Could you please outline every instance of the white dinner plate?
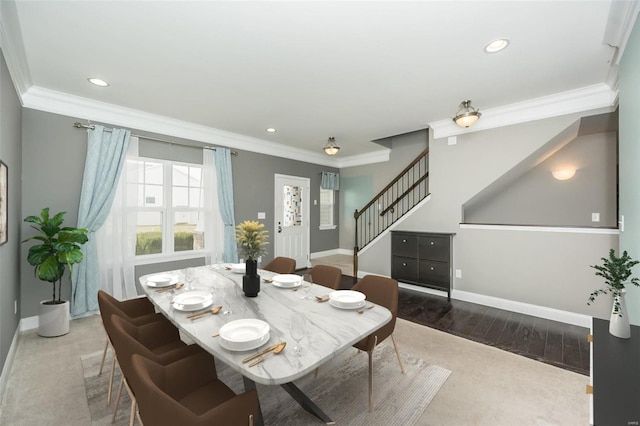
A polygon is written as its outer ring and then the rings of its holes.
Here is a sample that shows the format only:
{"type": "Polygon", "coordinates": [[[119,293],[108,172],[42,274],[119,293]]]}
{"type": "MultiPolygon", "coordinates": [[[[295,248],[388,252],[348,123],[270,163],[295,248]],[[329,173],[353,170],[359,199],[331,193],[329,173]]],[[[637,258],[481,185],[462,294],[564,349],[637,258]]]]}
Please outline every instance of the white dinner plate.
{"type": "Polygon", "coordinates": [[[347,290],[341,290],[337,291],[334,291],[329,294],[330,300],[335,306],[339,306],[347,309],[351,309],[356,308],[361,306],[366,298],[365,294],[357,291],[347,290]]]}
{"type": "Polygon", "coordinates": [[[272,284],[277,287],[288,288],[292,288],[297,287],[301,285],[302,277],[298,275],[294,274],[283,274],[279,275],[275,275],[272,279],[272,284]]]}
{"type": "Polygon", "coordinates": [[[246,264],[244,263],[236,263],[232,264],[228,264],[228,265],[230,269],[233,273],[242,274],[244,274],[246,270],[246,264]]]}
{"type": "Polygon", "coordinates": [[[178,282],[178,277],[174,275],[166,274],[161,274],[157,275],[154,275],[147,278],[146,282],[147,286],[152,287],[164,287],[177,284],[178,282]]]}
{"type": "Polygon", "coordinates": [[[218,337],[218,341],[223,348],[232,351],[246,351],[256,349],[268,342],[270,338],[270,333],[268,333],[252,342],[230,342],[222,338],[218,337]]]}
{"type": "Polygon", "coordinates": [[[173,308],[180,311],[189,312],[195,311],[199,310],[204,309],[212,305],[214,300],[210,299],[199,304],[191,305],[185,305],[178,303],[176,303],[174,299],[173,308]]]}
{"type": "Polygon", "coordinates": [[[359,309],[365,306],[366,302],[367,301],[362,301],[356,304],[345,305],[330,299],[329,302],[330,305],[336,308],[350,310],[359,309]]]}
{"type": "Polygon", "coordinates": [[[269,324],[261,320],[255,319],[241,319],[232,321],[222,326],[219,331],[220,337],[229,342],[243,343],[255,341],[259,340],[269,333],[270,328],[269,324]]]}
{"type": "Polygon", "coordinates": [[[178,304],[186,307],[193,306],[199,306],[206,302],[212,301],[212,295],[209,291],[194,290],[181,293],[175,296],[173,300],[174,304],[178,304]]]}

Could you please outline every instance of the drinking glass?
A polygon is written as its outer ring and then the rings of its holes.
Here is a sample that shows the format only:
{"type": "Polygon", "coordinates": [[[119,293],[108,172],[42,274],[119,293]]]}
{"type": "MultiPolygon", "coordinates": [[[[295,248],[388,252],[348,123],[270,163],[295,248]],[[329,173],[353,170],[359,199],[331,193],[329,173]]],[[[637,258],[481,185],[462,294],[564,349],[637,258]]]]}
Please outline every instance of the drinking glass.
{"type": "Polygon", "coordinates": [[[301,298],[305,300],[313,299],[310,295],[310,291],[312,286],[313,279],[311,274],[304,274],[302,278],[302,283],[301,281],[302,289],[302,294],[301,298]]]}
{"type": "Polygon", "coordinates": [[[185,279],[187,290],[194,290],[193,282],[195,277],[195,268],[191,267],[189,267],[185,269],[185,279]]]}
{"type": "Polygon", "coordinates": [[[302,347],[300,347],[300,341],[305,337],[307,329],[307,322],[306,318],[303,314],[298,312],[294,312],[291,317],[290,322],[290,328],[291,336],[295,341],[296,343],[293,349],[295,356],[299,357],[305,353],[302,347]]]}

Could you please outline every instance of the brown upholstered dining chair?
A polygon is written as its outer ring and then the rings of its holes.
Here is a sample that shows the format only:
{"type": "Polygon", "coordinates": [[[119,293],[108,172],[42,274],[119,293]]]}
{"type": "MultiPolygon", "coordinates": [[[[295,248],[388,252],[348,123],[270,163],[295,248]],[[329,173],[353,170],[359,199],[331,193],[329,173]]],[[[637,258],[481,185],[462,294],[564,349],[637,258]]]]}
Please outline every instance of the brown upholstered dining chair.
{"type": "Polygon", "coordinates": [[[295,273],[296,267],[296,263],[295,259],[284,257],[276,257],[266,265],[262,269],[280,274],[291,274],[295,273]]]}
{"type": "MultiPolygon", "coordinates": [[[[133,324],[140,325],[164,319],[162,315],[156,314],[153,304],[145,297],[132,299],[121,301],[116,299],[112,296],[101,289],[98,293],[98,301],[101,313],[105,311],[116,313],[133,324]]],[[[108,391],[107,404],[110,404],[112,391],[113,379],[116,358],[114,354],[112,359],[110,375],[108,385],[108,391]]],[[[111,345],[110,339],[107,337],[98,375],[102,374],[108,349],[111,345]]],[[[103,316],[103,325],[105,320],[103,316]]]]}
{"type": "Polygon", "coordinates": [[[315,265],[308,273],[312,276],[313,282],[330,288],[336,290],[340,289],[341,285],[342,271],[338,268],[332,266],[324,265],[315,265]]]}
{"type": "Polygon", "coordinates": [[[209,425],[252,426],[258,418],[260,411],[257,393],[253,390],[237,395],[218,379],[213,359],[204,352],[163,366],[138,354],[132,356],[131,362],[140,416],[144,425],[163,426],[188,425],[192,426],[209,425]]]}
{"type": "Polygon", "coordinates": [[[404,375],[404,367],[393,333],[395,326],[398,307],[398,284],[396,280],[384,277],[371,275],[367,275],[354,285],[352,290],[359,291],[365,294],[368,301],[385,307],[391,311],[392,317],[391,321],[354,345],[358,349],[367,352],[369,360],[369,412],[373,411],[373,351],[377,345],[390,336],[400,365],[400,370],[404,375]]]}
{"type": "MultiPolygon", "coordinates": [[[[131,382],[133,375],[131,364],[131,356],[137,353],[164,365],[195,354],[206,353],[199,345],[187,345],[180,340],[179,331],[168,321],[159,321],[138,326],[132,324],[122,317],[115,315],[111,315],[110,320],[109,333],[123,376],[118,392],[113,417],[115,419],[123,387],[126,386],[132,401],[130,420],[132,426],[134,418],[136,405],[136,385],[131,382]]],[[[214,359],[209,356],[211,363],[214,359]]]]}

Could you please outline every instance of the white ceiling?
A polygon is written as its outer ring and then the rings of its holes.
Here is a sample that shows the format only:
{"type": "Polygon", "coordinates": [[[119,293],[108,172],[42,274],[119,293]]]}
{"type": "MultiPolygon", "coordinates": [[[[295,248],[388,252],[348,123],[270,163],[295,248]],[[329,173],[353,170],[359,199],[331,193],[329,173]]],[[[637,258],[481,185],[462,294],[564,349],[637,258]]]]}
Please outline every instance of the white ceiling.
{"type": "Polygon", "coordinates": [[[485,1],[359,2],[133,1],[17,1],[15,7],[24,51],[26,88],[48,89],[281,144],[318,152],[331,135],[343,148],[338,156],[349,156],[382,149],[369,141],[424,128],[431,122],[452,118],[461,100],[469,99],[489,117],[491,109],[536,98],[615,81],[614,49],[604,42],[611,37],[610,1],[485,1]],[[482,48],[497,37],[508,37],[512,44],[501,53],[485,54],[482,48]],[[87,77],[99,77],[111,83],[107,89],[88,84],[87,77]],[[264,132],[267,126],[279,129],[274,135],[264,132]]]}

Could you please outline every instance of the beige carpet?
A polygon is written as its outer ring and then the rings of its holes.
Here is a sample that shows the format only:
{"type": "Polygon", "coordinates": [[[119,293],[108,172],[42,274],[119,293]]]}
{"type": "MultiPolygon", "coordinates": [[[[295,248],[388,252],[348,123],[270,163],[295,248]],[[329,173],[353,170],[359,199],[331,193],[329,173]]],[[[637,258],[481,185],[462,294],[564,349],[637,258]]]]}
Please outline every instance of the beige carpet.
{"type": "MultiPolygon", "coordinates": [[[[399,319],[395,334],[402,354],[408,354],[452,371],[450,376],[418,420],[417,425],[457,426],[566,425],[588,425],[589,400],[585,392],[587,377],[399,319]]],[[[105,340],[100,318],[96,316],[72,321],[70,334],[59,338],[48,339],[37,336],[35,330],[22,334],[8,378],[0,413],[0,426],[24,426],[43,425],[86,426],[91,424],[81,360],[82,355],[102,350],[105,340]]]]}
{"type": "MultiPolygon", "coordinates": [[[[373,413],[368,412],[367,356],[354,350],[345,351],[321,369],[317,380],[312,374],[296,381],[296,385],[332,418],[337,424],[352,425],[414,425],[450,374],[447,370],[410,355],[403,355],[406,374],[401,374],[393,348],[383,343],[374,353],[374,399],[375,409],[373,413]]],[[[290,426],[307,425],[320,425],[324,423],[306,412],[279,386],[257,386],[266,425],[290,426]]],[[[106,407],[106,398],[108,375],[97,376],[102,353],[98,352],[82,357],[87,399],[92,418],[92,425],[109,425],[113,409],[106,407]]],[[[218,362],[218,376],[237,393],[243,390],[242,376],[218,362]]],[[[117,415],[116,425],[127,425],[129,401],[127,397],[117,415]]]]}

